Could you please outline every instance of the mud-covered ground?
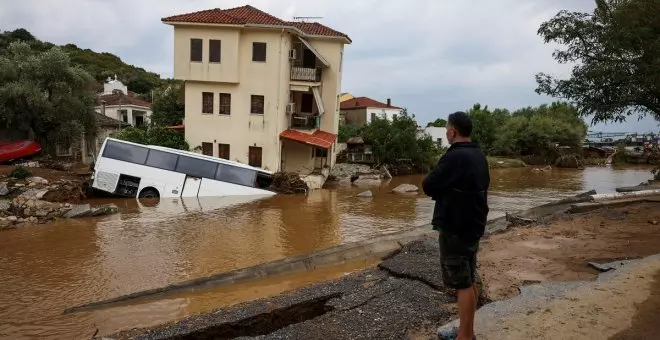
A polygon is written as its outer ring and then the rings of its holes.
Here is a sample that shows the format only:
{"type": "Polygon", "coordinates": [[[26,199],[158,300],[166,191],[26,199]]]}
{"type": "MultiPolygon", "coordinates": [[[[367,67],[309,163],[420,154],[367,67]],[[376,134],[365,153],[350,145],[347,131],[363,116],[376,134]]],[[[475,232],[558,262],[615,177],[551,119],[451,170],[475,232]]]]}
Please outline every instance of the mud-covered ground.
{"type": "MultiPolygon", "coordinates": [[[[386,260],[377,268],[346,276],[341,279],[311,286],[275,297],[255,301],[188,318],[176,323],[148,330],[134,330],[111,336],[118,339],[223,339],[246,338],[269,339],[435,339],[435,329],[456,317],[455,299],[451,290],[444,288],[439,272],[439,255],[436,239],[430,239],[405,246],[402,252],[386,260]]],[[[644,202],[613,209],[609,208],[578,215],[560,215],[552,221],[531,227],[517,227],[484,239],[479,255],[479,270],[490,299],[503,300],[518,295],[519,287],[537,283],[567,281],[587,281],[595,279],[599,272],[588,266],[588,262],[604,263],[622,259],[639,258],[660,253],[660,202],[644,202]]],[[[562,321],[563,312],[583,308],[579,299],[561,300],[561,306],[549,307],[545,316],[541,313],[530,316],[523,321],[509,320],[510,339],[524,338],[532,334],[537,338],[554,338],[552,331],[539,335],[540,326],[545,322],[566,323],[561,334],[582,334],[582,338],[599,338],[598,329],[590,326],[607,323],[606,318],[615,316],[616,304],[597,304],[607,299],[608,294],[638,294],[629,298],[640,303],[629,303],[628,320],[617,320],[619,326],[615,338],[645,339],[656,335],[660,321],[650,302],[657,306],[658,301],[657,280],[646,272],[644,280],[627,277],[625,281],[617,281],[610,286],[598,286],[600,296],[583,305],[593,309],[576,316],[581,322],[562,321]],[[565,327],[580,327],[574,330],[565,327]],[[655,288],[649,288],[651,281],[655,288]]]]}

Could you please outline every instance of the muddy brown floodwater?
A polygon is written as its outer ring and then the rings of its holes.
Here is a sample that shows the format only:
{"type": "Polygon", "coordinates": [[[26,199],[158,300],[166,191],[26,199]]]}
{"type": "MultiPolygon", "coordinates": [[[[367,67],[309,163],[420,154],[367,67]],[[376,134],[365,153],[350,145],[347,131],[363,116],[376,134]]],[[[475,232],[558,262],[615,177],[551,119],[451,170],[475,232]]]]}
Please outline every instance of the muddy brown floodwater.
{"type": "MultiPolygon", "coordinates": [[[[109,217],[59,222],[49,225],[0,232],[0,338],[42,338],[65,339],[90,338],[98,328],[101,334],[108,334],[125,328],[146,327],[175,320],[191,314],[210,310],[218,305],[263,296],[317,281],[333,278],[345,271],[356,270],[369,264],[349,265],[330,272],[298,276],[245,288],[238,297],[219,290],[188,294],[148,303],[63,315],[63,309],[77,305],[266,262],[407,229],[428,223],[434,203],[423,195],[396,195],[389,192],[397,185],[404,183],[420,185],[423,176],[397,177],[379,187],[358,187],[346,185],[311,192],[308,196],[278,196],[265,200],[229,206],[224,199],[212,199],[177,201],[163,200],[156,206],[146,207],[133,200],[115,200],[122,213],[109,217]],[[373,199],[356,198],[357,193],[369,189],[375,193],[373,199]]],[[[492,218],[503,215],[505,211],[521,210],[586,190],[596,189],[600,193],[613,192],[615,187],[634,185],[651,178],[649,168],[615,169],[608,166],[583,170],[554,170],[544,173],[534,173],[529,168],[493,170],[490,200],[492,218]]]]}

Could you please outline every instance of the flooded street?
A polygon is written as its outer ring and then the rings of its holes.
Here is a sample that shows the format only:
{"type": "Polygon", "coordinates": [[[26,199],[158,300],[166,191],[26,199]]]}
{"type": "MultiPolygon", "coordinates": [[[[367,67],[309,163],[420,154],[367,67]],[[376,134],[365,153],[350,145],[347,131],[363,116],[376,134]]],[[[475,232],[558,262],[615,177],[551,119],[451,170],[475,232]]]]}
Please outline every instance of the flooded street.
{"type": "MultiPolygon", "coordinates": [[[[237,301],[261,294],[246,287],[239,297],[228,297],[220,290],[188,294],[144,304],[62,315],[64,309],[77,305],[266,262],[407,229],[428,223],[434,203],[423,195],[397,195],[389,193],[397,184],[408,183],[420,186],[423,176],[397,177],[381,187],[360,187],[341,185],[331,189],[313,191],[308,195],[287,196],[281,195],[265,200],[228,206],[228,199],[213,199],[177,201],[163,200],[156,206],[146,207],[133,200],[115,200],[122,213],[108,217],[66,221],[44,226],[21,228],[0,233],[0,338],[90,338],[98,328],[103,335],[126,328],[151,326],[214,308],[222,300],[233,299],[237,301]],[[370,189],[375,193],[372,199],[355,197],[358,193],[370,189]]],[[[588,190],[594,189],[601,193],[614,192],[614,187],[636,185],[651,178],[648,167],[616,169],[607,167],[594,167],[582,171],[554,169],[550,172],[534,173],[528,168],[493,170],[490,200],[492,218],[588,190]]],[[[277,285],[276,291],[336,276],[336,272],[296,278],[283,282],[265,282],[261,290],[277,285]]]]}

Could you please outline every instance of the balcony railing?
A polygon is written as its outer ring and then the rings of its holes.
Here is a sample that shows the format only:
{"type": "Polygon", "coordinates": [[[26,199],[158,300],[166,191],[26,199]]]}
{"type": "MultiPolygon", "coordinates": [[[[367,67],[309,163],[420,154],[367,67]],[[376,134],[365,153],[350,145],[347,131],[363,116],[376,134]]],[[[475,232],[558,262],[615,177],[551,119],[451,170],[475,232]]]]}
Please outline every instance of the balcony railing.
{"type": "Polygon", "coordinates": [[[317,129],[318,127],[318,115],[313,115],[297,114],[293,113],[291,117],[291,126],[292,128],[308,130],[317,129]]]}
{"type": "Polygon", "coordinates": [[[295,67],[291,67],[291,80],[298,81],[321,82],[322,68],[311,68],[295,67]]]}

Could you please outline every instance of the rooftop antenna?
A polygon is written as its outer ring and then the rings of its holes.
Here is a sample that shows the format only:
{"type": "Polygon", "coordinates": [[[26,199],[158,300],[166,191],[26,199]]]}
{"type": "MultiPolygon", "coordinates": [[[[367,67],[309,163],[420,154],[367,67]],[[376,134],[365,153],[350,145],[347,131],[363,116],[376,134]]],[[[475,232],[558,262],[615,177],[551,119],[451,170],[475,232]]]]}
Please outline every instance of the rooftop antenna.
{"type": "Polygon", "coordinates": [[[323,19],[323,17],[313,16],[295,16],[293,17],[294,21],[305,22],[311,20],[318,20],[323,19]]]}

